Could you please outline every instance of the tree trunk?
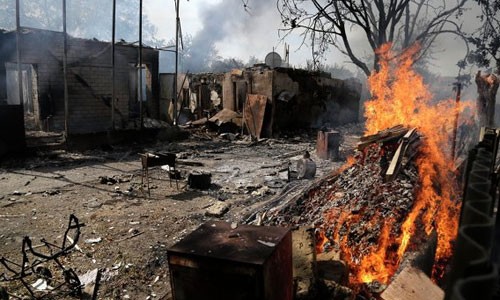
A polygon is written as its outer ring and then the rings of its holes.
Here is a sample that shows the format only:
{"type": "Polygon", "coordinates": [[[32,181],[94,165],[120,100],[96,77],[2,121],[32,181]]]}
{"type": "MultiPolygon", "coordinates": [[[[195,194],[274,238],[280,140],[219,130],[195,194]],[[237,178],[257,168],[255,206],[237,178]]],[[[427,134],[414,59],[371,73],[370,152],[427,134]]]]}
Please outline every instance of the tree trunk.
{"type": "Polygon", "coordinates": [[[477,114],[479,121],[479,127],[485,126],[494,127],[494,118],[495,110],[496,96],[500,81],[498,77],[493,74],[481,75],[481,71],[478,71],[475,78],[478,93],[477,104],[477,114]]]}

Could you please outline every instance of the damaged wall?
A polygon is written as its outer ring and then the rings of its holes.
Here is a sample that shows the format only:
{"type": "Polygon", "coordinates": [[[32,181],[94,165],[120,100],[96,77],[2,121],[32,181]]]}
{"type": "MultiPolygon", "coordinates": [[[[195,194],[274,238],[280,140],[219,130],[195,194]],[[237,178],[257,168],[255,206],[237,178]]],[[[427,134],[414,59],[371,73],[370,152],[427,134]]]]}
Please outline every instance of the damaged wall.
{"type": "Polygon", "coordinates": [[[293,129],[330,127],[358,121],[358,116],[361,87],[361,83],[355,79],[351,79],[343,80],[332,78],[329,73],[313,72],[304,70],[284,68],[275,69],[273,80],[273,96],[275,104],[274,119],[273,128],[277,130],[284,129],[293,129]]]}
{"type": "MultiPolygon", "coordinates": [[[[111,128],[111,95],[112,91],[111,44],[104,42],[68,37],[67,63],[69,110],[69,133],[84,133],[105,131],[111,128]]],[[[64,130],[64,83],[62,66],[63,54],[63,33],[43,30],[24,29],[21,37],[21,64],[31,66],[34,71],[32,77],[36,79],[33,89],[34,97],[33,104],[36,123],[39,129],[60,131],[64,130]]],[[[138,48],[134,46],[117,44],[115,48],[115,100],[115,125],[117,129],[130,127],[129,120],[139,117],[138,93],[137,89],[138,75],[137,63],[138,59],[138,48]]],[[[143,62],[147,69],[143,72],[144,92],[147,100],[143,108],[146,116],[157,118],[159,113],[158,88],[158,51],[148,48],[143,48],[143,62]]],[[[0,44],[5,45],[0,50],[0,91],[8,90],[5,65],[16,62],[15,32],[10,32],[0,35],[0,44]]],[[[7,98],[4,92],[0,97],[0,101],[7,98]]]]}

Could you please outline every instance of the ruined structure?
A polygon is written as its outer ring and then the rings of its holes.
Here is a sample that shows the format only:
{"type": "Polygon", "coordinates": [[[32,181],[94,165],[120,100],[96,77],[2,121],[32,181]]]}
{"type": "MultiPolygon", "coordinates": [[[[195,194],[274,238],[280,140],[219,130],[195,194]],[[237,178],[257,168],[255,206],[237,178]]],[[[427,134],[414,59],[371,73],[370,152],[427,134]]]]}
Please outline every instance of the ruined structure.
{"type": "MultiPolygon", "coordinates": [[[[26,124],[34,130],[57,131],[64,130],[65,111],[64,104],[63,48],[64,34],[60,32],[23,28],[20,38],[20,57],[22,73],[22,84],[24,113],[30,116],[31,124],[26,124]]],[[[101,132],[111,129],[112,59],[111,44],[106,42],[68,37],[67,60],[68,104],[68,133],[75,134],[101,132]]],[[[142,69],[143,80],[142,93],[144,115],[154,118],[159,116],[158,73],[158,51],[151,48],[143,47],[142,54],[143,69],[138,68],[139,48],[131,44],[119,43],[115,49],[115,123],[115,129],[134,128],[133,120],[139,117],[138,86],[139,73],[142,69]]],[[[2,32],[0,36],[0,95],[1,108],[19,104],[17,77],[16,38],[15,32],[2,32]]],[[[13,125],[1,124],[5,126],[13,125]]]]}
{"type": "Polygon", "coordinates": [[[262,137],[269,137],[276,133],[293,130],[336,126],[352,122],[357,122],[361,90],[361,83],[355,79],[342,80],[333,78],[329,73],[318,72],[289,68],[276,68],[272,69],[264,65],[258,65],[244,70],[236,69],[223,74],[197,74],[188,76],[188,84],[183,85],[185,91],[179,91],[180,97],[179,101],[183,103],[182,107],[190,107],[198,118],[203,117],[203,112],[216,108],[228,109],[243,114],[246,121],[246,127],[250,134],[262,137]],[[257,132],[251,127],[258,127],[257,132]]]}

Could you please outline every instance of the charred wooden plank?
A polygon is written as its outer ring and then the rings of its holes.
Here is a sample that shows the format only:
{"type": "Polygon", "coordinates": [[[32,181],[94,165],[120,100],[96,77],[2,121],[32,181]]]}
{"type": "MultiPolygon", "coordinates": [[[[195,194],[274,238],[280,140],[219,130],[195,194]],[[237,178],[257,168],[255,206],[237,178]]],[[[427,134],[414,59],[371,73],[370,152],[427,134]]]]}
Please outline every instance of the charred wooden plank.
{"type": "Polygon", "coordinates": [[[408,129],[401,125],[396,126],[379,132],[378,133],[360,138],[360,141],[357,146],[357,150],[362,150],[369,145],[373,143],[386,143],[399,140],[402,137],[408,132],[408,129]]]}

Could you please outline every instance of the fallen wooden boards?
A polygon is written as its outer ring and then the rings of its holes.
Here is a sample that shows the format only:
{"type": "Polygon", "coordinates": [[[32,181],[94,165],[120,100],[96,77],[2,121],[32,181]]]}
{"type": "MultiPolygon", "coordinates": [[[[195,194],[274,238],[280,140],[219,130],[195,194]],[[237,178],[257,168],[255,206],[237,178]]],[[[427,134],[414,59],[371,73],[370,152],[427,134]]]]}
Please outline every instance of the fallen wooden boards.
{"type": "Polygon", "coordinates": [[[397,149],[385,174],[385,179],[386,181],[394,179],[398,174],[402,166],[404,167],[409,160],[416,154],[415,144],[419,138],[415,127],[407,132],[399,142],[399,145],[397,149]]]}

